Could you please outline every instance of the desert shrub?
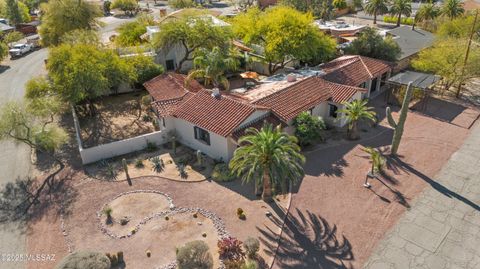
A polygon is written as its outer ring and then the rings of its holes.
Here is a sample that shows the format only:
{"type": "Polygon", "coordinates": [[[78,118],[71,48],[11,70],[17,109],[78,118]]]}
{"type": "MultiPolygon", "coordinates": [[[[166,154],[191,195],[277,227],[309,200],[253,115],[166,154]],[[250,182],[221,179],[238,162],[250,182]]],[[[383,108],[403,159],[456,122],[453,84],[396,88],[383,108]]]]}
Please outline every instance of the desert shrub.
{"type": "MultiPolygon", "coordinates": [[[[403,17],[402,19],[401,17],[401,24],[409,25],[413,25],[415,19],[407,17],[403,17]]],[[[397,17],[389,16],[384,16],[383,18],[384,22],[389,23],[397,23],[398,18],[397,17]]]]}
{"type": "Polygon", "coordinates": [[[237,208],[237,216],[245,212],[244,211],[242,208],[237,208]]]}
{"type": "Polygon", "coordinates": [[[150,115],[146,114],[145,113],[142,117],[142,119],[144,122],[148,122],[152,121],[152,117],[150,115]]]}
{"type": "Polygon", "coordinates": [[[184,179],[188,178],[188,174],[186,170],[186,165],[184,164],[179,164],[178,166],[177,164],[177,169],[181,178],[184,179]]]}
{"type": "Polygon", "coordinates": [[[220,259],[222,259],[227,269],[241,268],[241,266],[244,262],[245,254],[242,248],[242,242],[236,238],[232,237],[227,237],[218,241],[217,246],[218,246],[220,259]]]}
{"type": "Polygon", "coordinates": [[[139,158],[135,160],[135,166],[136,168],[140,168],[144,167],[143,160],[139,158]]]}
{"type": "Polygon", "coordinates": [[[246,219],[246,215],[243,211],[242,213],[238,215],[238,218],[242,220],[245,220],[246,219]]]}
{"type": "Polygon", "coordinates": [[[295,135],[298,139],[301,146],[305,146],[311,144],[316,140],[322,137],[321,132],[326,129],[326,125],[322,118],[314,116],[307,112],[302,112],[295,118],[293,124],[295,127],[295,135]]]}
{"type": "Polygon", "coordinates": [[[348,7],[346,6],[348,6],[346,1],[344,0],[333,0],[332,3],[335,8],[340,9],[344,9],[348,7]]]}
{"type": "Polygon", "coordinates": [[[99,269],[108,269],[111,267],[111,263],[108,257],[104,254],[96,252],[86,251],[79,251],[71,254],[62,259],[62,260],[54,269],[88,269],[92,268],[99,269]]]}
{"type": "Polygon", "coordinates": [[[213,259],[211,254],[210,254],[208,245],[205,242],[198,240],[187,243],[184,247],[177,248],[176,255],[177,264],[179,269],[189,269],[193,268],[200,269],[209,269],[213,268],[213,259]]]}
{"type": "Polygon", "coordinates": [[[247,260],[243,266],[242,265],[241,269],[258,269],[260,268],[257,262],[253,260],[247,260]]]}
{"type": "Polygon", "coordinates": [[[163,161],[160,157],[156,156],[150,159],[153,167],[153,171],[158,173],[162,171],[164,167],[163,161]]]}
{"type": "Polygon", "coordinates": [[[212,174],[211,176],[214,181],[219,182],[227,182],[235,180],[236,177],[235,176],[230,170],[227,164],[223,163],[216,164],[212,172],[212,174]]]}
{"type": "Polygon", "coordinates": [[[254,258],[259,250],[260,244],[258,239],[252,237],[248,237],[244,242],[244,246],[246,250],[246,253],[249,258],[254,258]]]}
{"type": "Polygon", "coordinates": [[[156,144],[152,142],[147,141],[146,146],[146,148],[145,148],[147,152],[153,152],[157,150],[158,148],[156,144]]]}
{"type": "Polygon", "coordinates": [[[195,7],[195,2],[191,0],[168,0],[168,5],[171,7],[175,9],[179,9],[190,8],[195,7]]]}

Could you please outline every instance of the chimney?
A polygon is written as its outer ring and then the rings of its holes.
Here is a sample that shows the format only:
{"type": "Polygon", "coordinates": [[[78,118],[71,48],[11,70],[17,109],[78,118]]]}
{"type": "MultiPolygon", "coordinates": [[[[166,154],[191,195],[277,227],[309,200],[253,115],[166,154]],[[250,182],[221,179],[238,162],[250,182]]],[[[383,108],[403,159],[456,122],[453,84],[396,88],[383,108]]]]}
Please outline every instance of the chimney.
{"type": "Polygon", "coordinates": [[[220,98],[221,95],[220,92],[219,88],[213,88],[212,91],[212,97],[216,98],[220,98]]]}
{"type": "Polygon", "coordinates": [[[290,82],[295,82],[296,80],[296,75],[294,74],[288,74],[287,77],[287,81],[290,82]]]}

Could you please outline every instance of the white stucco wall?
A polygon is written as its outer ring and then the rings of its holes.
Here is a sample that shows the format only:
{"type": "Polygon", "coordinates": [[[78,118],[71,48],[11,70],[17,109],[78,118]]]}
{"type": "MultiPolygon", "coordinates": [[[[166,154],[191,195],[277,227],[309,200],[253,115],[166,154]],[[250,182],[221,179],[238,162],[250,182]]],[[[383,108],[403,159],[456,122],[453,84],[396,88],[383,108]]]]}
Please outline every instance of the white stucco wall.
{"type": "MultiPolygon", "coordinates": [[[[166,63],[167,60],[174,60],[176,69],[181,60],[185,55],[185,51],[184,47],[179,44],[167,49],[162,49],[158,51],[155,59],[155,63],[163,65],[166,71],[167,66],[166,63]]],[[[192,61],[187,61],[183,63],[181,72],[182,71],[187,71],[191,69],[193,65],[192,61]]]]}
{"type": "Polygon", "coordinates": [[[229,151],[228,138],[219,135],[215,133],[209,131],[210,139],[210,145],[208,145],[199,140],[195,139],[194,132],[194,127],[196,126],[191,123],[181,119],[175,118],[174,120],[174,124],[179,141],[183,144],[191,148],[201,151],[207,155],[215,159],[221,159],[227,161],[231,158],[229,151]]]}

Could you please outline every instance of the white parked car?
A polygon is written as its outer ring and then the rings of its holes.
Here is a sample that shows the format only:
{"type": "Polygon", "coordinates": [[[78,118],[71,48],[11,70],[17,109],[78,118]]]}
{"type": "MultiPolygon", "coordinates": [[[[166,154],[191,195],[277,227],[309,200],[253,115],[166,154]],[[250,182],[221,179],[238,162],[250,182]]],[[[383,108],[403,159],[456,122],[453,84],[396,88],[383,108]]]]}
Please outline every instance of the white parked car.
{"type": "Polygon", "coordinates": [[[12,49],[9,50],[10,55],[12,58],[19,57],[31,51],[32,49],[32,44],[24,43],[20,44],[18,44],[14,45],[12,49]]]}

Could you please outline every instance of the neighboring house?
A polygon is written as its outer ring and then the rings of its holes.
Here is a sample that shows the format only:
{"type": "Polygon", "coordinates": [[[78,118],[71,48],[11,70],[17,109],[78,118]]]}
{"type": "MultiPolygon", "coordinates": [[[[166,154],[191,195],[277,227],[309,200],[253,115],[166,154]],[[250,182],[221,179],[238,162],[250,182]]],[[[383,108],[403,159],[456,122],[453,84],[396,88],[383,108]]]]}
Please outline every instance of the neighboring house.
{"type": "Polygon", "coordinates": [[[393,66],[391,63],[363,56],[353,55],[345,55],[317,67],[325,73],[324,78],[332,82],[363,88],[367,90],[362,97],[373,97],[385,88],[385,83],[391,76],[393,66]]]}
{"type": "Polygon", "coordinates": [[[4,34],[7,33],[11,32],[15,30],[15,28],[7,24],[6,25],[6,20],[2,19],[0,19],[0,33],[4,34]]]}
{"type": "Polygon", "coordinates": [[[393,40],[398,44],[401,49],[401,55],[398,61],[394,71],[397,72],[404,69],[408,68],[412,59],[416,57],[420,51],[432,45],[434,41],[434,35],[427,31],[421,29],[415,28],[413,31],[411,26],[404,25],[388,31],[386,32],[386,36],[392,36],[393,40]]]}
{"type": "MultiPolygon", "coordinates": [[[[362,65],[369,66],[362,69],[367,70],[369,76],[364,76],[363,71],[358,71],[350,77],[346,72],[350,72],[351,64],[344,63],[345,72],[341,71],[342,67],[317,70],[300,70],[273,76],[242,88],[234,89],[229,92],[220,92],[216,90],[205,90],[196,80],[186,84],[186,76],[174,73],[167,73],[159,76],[145,83],[145,87],[152,97],[152,104],[157,114],[161,130],[167,133],[174,132],[178,140],[185,145],[198,150],[214,158],[229,161],[233,156],[234,151],[238,146],[238,140],[244,133],[246,128],[251,127],[259,128],[266,122],[276,125],[281,124],[286,132],[293,134],[294,130],[292,124],[295,117],[303,111],[308,111],[313,115],[323,117],[327,123],[340,127],[344,126],[346,122],[337,111],[343,108],[343,103],[368,96],[369,90],[348,83],[364,80],[368,82],[373,78],[382,77],[381,71],[390,73],[390,66],[381,61],[361,57],[362,65]],[[330,81],[332,73],[335,78],[342,74],[347,81],[343,84],[330,81]]],[[[359,56],[351,56],[350,62],[357,62],[354,58],[359,56]]]]}

